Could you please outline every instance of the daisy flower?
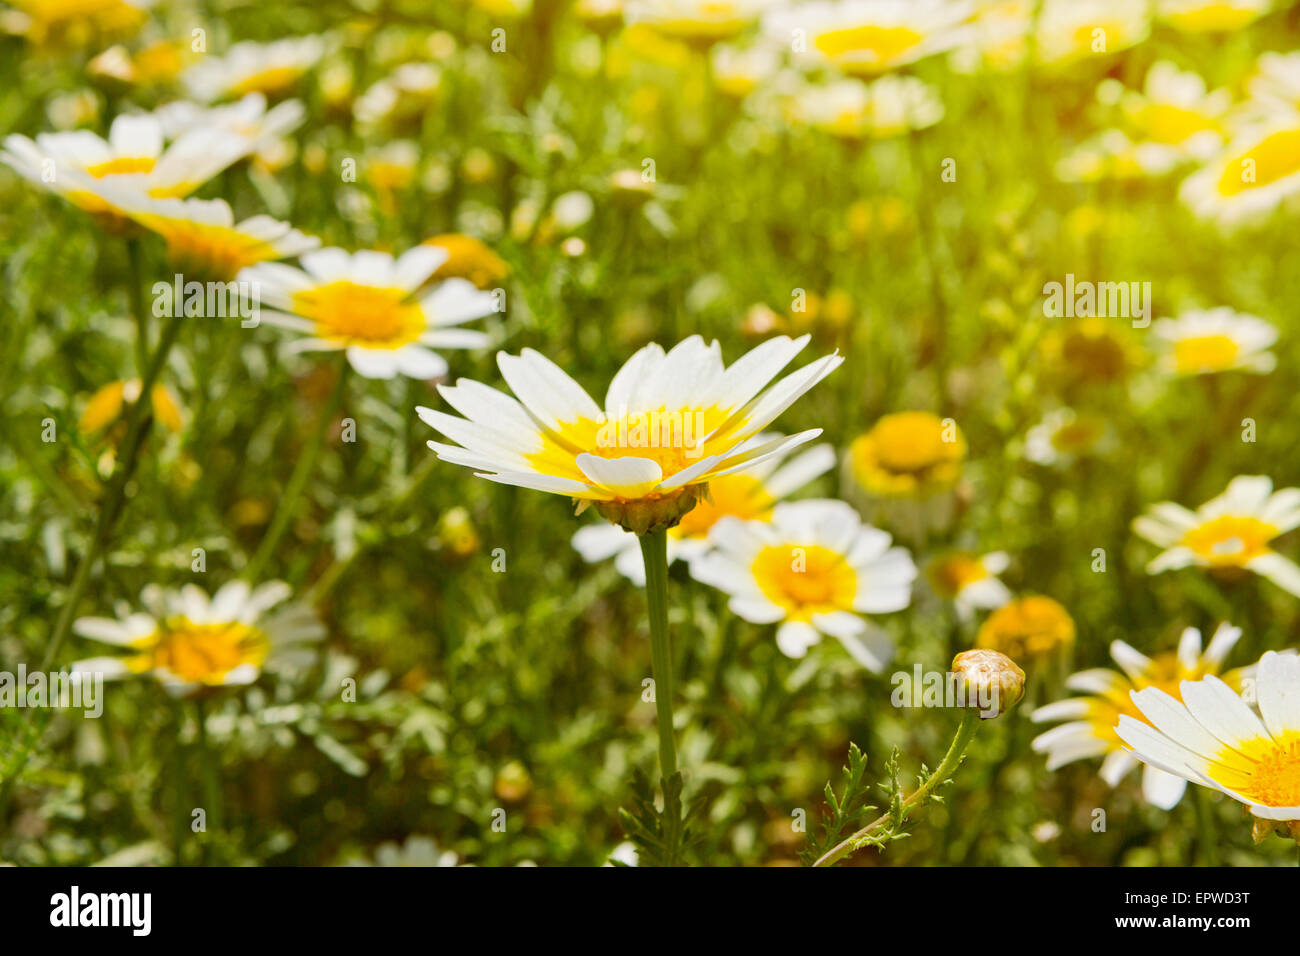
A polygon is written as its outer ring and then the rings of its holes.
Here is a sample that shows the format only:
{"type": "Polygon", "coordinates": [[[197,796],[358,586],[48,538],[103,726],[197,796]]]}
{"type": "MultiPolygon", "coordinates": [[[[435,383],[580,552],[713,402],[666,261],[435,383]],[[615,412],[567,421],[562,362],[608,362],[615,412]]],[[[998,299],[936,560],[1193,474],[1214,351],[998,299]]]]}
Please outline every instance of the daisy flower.
{"type": "MultiPolygon", "coordinates": [[[[1148,657],[1121,640],[1112,641],[1109,654],[1121,670],[1098,668],[1077,672],[1066,679],[1066,688],[1088,695],[1058,701],[1039,708],[1030,716],[1035,723],[1066,721],[1033,739],[1033,750],[1047,755],[1047,768],[1050,772],[1076,760],[1104,757],[1098,774],[1112,789],[1138,765],[1138,759],[1126,748],[1115,730],[1121,714],[1143,722],[1145,718],[1129,697],[1134,692],[1155,687],[1179,700],[1181,681],[1221,675],[1223,662],[1242,634],[1240,629],[1222,622],[1203,651],[1201,631],[1189,626],[1182,633],[1176,649],[1148,657]]],[[[1150,765],[1143,772],[1142,793],[1147,802],[1168,811],[1180,801],[1185,789],[1185,780],[1150,765]]],[[[1248,669],[1239,669],[1223,676],[1230,685],[1239,688],[1248,669]]]]}
{"type": "Polygon", "coordinates": [[[693,564],[690,572],[698,580],[730,594],[729,609],[745,620],[759,624],[780,624],[776,637],[779,649],[789,657],[801,657],[826,634],[839,640],[854,659],[874,672],[881,672],[893,657],[893,642],[879,629],[870,625],[862,615],[887,613],[907,608],[917,570],[906,548],[892,547],[888,533],[863,524],[854,509],[845,502],[823,499],[781,503],[774,508],[769,522],[724,517],[712,529],[709,540],[714,549],[693,564]]]}
{"type": "Polygon", "coordinates": [[[1156,15],[1159,20],[1178,30],[1185,32],[1229,32],[1241,30],[1271,11],[1275,0],[1156,0],[1156,15]]]}
{"type": "Polygon", "coordinates": [[[933,88],[919,79],[902,76],[885,76],[868,84],[855,79],[845,79],[822,85],[808,84],[791,98],[790,111],[795,121],[848,140],[889,138],[934,125],[943,118],[944,108],[933,88]]]}
{"type": "Polygon", "coordinates": [[[447,255],[446,260],[435,271],[432,278],[438,280],[453,278],[466,279],[482,290],[495,288],[506,279],[510,272],[509,265],[485,243],[474,237],[462,234],[440,234],[425,240],[422,244],[443,250],[447,255]]]}
{"type": "Polygon", "coordinates": [[[287,224],[263,215],[255,216],[236,224],[231,208],[224,200],[176,199],[152,200],[144,198],[135,201],[121,199],[121,207],[130,218],[165,239],[168,261],[183,272],[229,281],[244,268],[261,262],[298,256],[320,246],[320,240],[302,233],[287,224]]]}
{"type": "MultiPolygon", "coordinates": [[[[787,450],[755,465],[714,479],[709,485],[708,492],[676,526],[668,530],[667,551],[670,564],[678,558],[692,562],[708,551],[708,533],[722,517],[731,516],[743,519],[766,520],[776,503],[832,469],[836,460],[834,450],[827,444],[808,449],[786,464],[787,450]]],[[[603,523],[582,528],[573,536],[572,545],[588,563],[614,558],[617,570],[640,587],[645,585],[645,575],[637,536],[614,524],[603,523]]],[[[750,440],[749,445],[755,447],[780,439],[778,435],[765,433],[750,440]]]]}
{"type": "Polygon", "coordinates": [[[1141,762],[1208,788],[1219,790],[1246,805],[1254,817],[1274,821],[1300,821],[1300,658],[1269,651],[1259,660],[1254,689],[1259,715],[1224,682],[1213,676],[1180,682],[1180,699],[1154,686],[1131,692],[1130,696],[1142,719],[1122,713],[1115,731],[1141,762]]]}
{"type": "Polygon", "coordinates": [[[1223,494],[1192,511],[1172,502],[1159,503],[1132,523],[1135,533],[1165,550],[1147,565],[1149,575],[1196,565],[1220,572],[1253,571],[1294,595],[1300,596],[1300,567],[1268,547],[1272,540],[1300,525],[1300,488],[1287,488],[1274,492],[1271,479],[1264,476],[1238,476],[1231,481],[1223,494]]]}
{"type": "Polygon", "coordinates": [[[1179,196],[1197,215],[1228,227],[1263,218],[1300,193],[1300,111],[1281,111],[1239,133],[1222,153],[1184,181],[1179,196]]]}
{"type": "Polygon", "coordinates": [[[626,20],[631,25],[642,24],[669,38],[695,45],[708,46],[721,41],[734,38],[758,20],[764,8],[770,4],[771,0],[635,0],[626,7],[626,20]]]}
{"type": "Polygon", "coordinates": [[[225,130],[254,143],[254,149],[261,149],[279,140],[300,126],[305,116],[305,108],[299,100],[286,100],[268,110],[266,96],[258,91],[246,95],[236,102],[217,106],[209,106],[185,100],[171,102],[155,110],[152,114],[161,125],[166,138],[170,140],[199,129],[210,128],[225,130]]]}
{"type": "Polygon", "coordinates": [[[72,664],[73,674],[98,673],[108,680],[145,674],[154,678],[173,696],[185,696],[218,687],[251,684],[263,670],[300,668],[312,660],[310,645],[324,637],[324,628],[306,606],[284,603],[292,593],[284,582],[269,582],[252,589],[239,580],[228,583],[211,596],[193,583],[172,591],[154,585],[144,588],[140,601],[144,611],[120,610],[118,618],[78,618],[73,627],[80,636],[122,648],[127,655],[86,659],[72,664]]]}
{"type": "Polygon", "coordinates": [[[1092,316],[1070,320],[1047,335],[1041,348],[1046,366],[1051,370],[1044,380],[1063,383],[1070,387],[1112,384],[1123,381],[1146,361],[1146,356],[1129,331],[1109,319],[1092,316]]]}
{"type": "Polygon", "coordinates": [[[1162,173],[1189,159],[1208,159],[1223,145],[1223,125],[1233,99],[1227,89],[1208,91],[1205,81],[1198,73],[1181,71],[1169,61],[1158,61],[1148,71],[1142,92],[1124,89],[1116,80],[1106,80],[1099,88],[1097,97],[1104,102],[1113,98],[1123,115],[1125,128],[1135,141],[1134,156],[1145,171],[1154,174],[1162,173]]]}
{"type": "Polygon", "coordinates": [[[180,78],[192,97],[204,102],[243,96],[248,93],[257,92],[273,96],[285,93],[323,57],[326,44],[322,36],[300,36],[281,39],[268,44],[245,41],[234,44],[223,57],[209,56],[185,71],[180,78]]]}
{"type": "Polygon", "coordinates": [[[982,68],[1002,72],[1019,66],[1027,55],[1038,0],[977,0],[972,16],[962,29],[960,44],[953,50],[949,59],[954,70],[961,73],[973,73],[982,68]]]}
{"type": "Polygon", "coordinates": [[[518,401],[472,380],[438,388],[443,398],[466,418],[419,407],[421,419],[460,446],[429,442],[439,459],[471,468],[491,481],[565,495],[594,505],[605,518],[641,535],[673,526],[695,506],[709,482],[814,439],[822,432],[816,428],[754,446],[745,444],[844,360],[837,354],[826,356],[764,388],[807,344],[810,337],[769,339],[726,368],[717,341],[707,344],[697,334],[666,352],[653,342],[635,353],[614,376],[606,392],[604,409],[555,364],[530,348],[517,356],[498,352],[498,368],[518,401]]]}
{"type": "Polygon", "coordinates": [[[1027,460],[1048,467],[1067,467],[1079,460],[1106,450],[1112,436],[1107,422],[1098,416],[1078,413],[1073,408],[1063,407],[1047,413],[1041,421],[1026,432],[1023,454],[1027,460]]]}
{"type": "Polygon", "coordinates": [[[1275,356],[1267,350],[1277,341],[1278,331],[1273,325],[1255,316],[1239,313],[1226,306],[1213,309],[1186,312],[1175,319],[1160,319],[1153,323],[1152,332],[1166,347],[1166,351],[1160,358],[1161,367],[1172,374],[1186,376],[1237,370],[1259,373],[1270,373],[1276,365],[1275,356]]]}
{"type": "Polygon", "coordinates": [[[757,45],[747,47],[725,44],[714,48],[711,54],[712,69],[711,74],[714,83],[722,93],[740,100],[752,92],[762,83],[779,72],[781,62],[778,52],[770,47],[757,45]]]}
{"type": "Polygon", "coordinates": [[[772,42],[790,48],[810,62],[830,65],[843,72],[856,75],[878,75],[952,48],[960,38],[958,27],[971,11],[971,4],[946,0],[834,0],[787,6],[772,12],[764,19],[763,30],[772,42]]]}
{"type": "Polygon", "coordinates": [[[950,489],[959,479],[967,448],[965,440],[954,422],[942,420],[928,412],[911,411],[884,415],[870,431],[855,440],[849,448],[849,466],[854,477],[868,492],[883,496],[921,496],[950,489]]]}
{"type": "Polygon", "coordinates": [[[446,374],[448,364],[430,348],[481,348],[490,341],[485,333],[453,327],[495,312],[495,297],[462,279],[450,279],[415,295],[447,257],[443,250],[420,245],[397,257],[378,251],[347,252],[336,248],[321,249],[301,255],[301,270],[280,263],[262,263],[241,271],[238,280],[256,283],[264,303],[279,311],[263,312],[264,320],[307,336],[291,344],[288,351],[346,350],[347,361],[358,373],[369,378],[391,378],[398,374],[424,380],[446,374]]]}
{"type": "Polygon", "coordinates": [[[954,551],[937,556],[927,563],[925,573],[928,581],[938,595],[953,602],[958,615],[963,620],[972,620],[977,609],[996,609],[1008,603],[1012,598],[1011,592],[997,576],[1008,568],[1010,560],[1006,552],[992,552],[981,556],[970,552],[954,551]]]}
{"type": "Polygon", "coordinates": [[[1039,595],[1030,595],[1010,602],[995,610],[982,624],[977,634],[976,643],[977,648],[996,650],[1017,661],[1029,661],[1046,656],[1074,641],[1076,634],[1075,623],[1063,606],[1051,598],[1039,595]]]}
{"type": "Polygon", "coordinates": [[[124,213],[110,196],[141,196],[153,198],[184,197],[231,164],[252,152],[253,142],[224,130],[204,128],[188,132],[164,149],[164,134],[158,119],[148,116],[120,115],[112,122],[107,142],[88,130],[38,135],[35,141],[17,133],[6,137],[0,159],[27,179],[45,186],[86,211],[104,217],[107,224],[116,228],[127,224],[124,213]]]}
{"type": "Polygon", "coordinates": [[[1247,116],[1257,120],[1270,114],[1282,112],[1300,112],[1300,52],[1285,53],[1267,52],[1260,55],[1256,65],[1256,72],[1247,83],[1248,102],[1242,107],[1247,116]]]}
{"type": "Polygon", "coordinates": [[[1064,65],[1090,57],[1115,53],[1145,41],[1150,31],[1150,11],[1147,3],[1142,0],[1044,0],[1039,14],[1035,49],[1039,60],[1045,64],[1064,65]]]}

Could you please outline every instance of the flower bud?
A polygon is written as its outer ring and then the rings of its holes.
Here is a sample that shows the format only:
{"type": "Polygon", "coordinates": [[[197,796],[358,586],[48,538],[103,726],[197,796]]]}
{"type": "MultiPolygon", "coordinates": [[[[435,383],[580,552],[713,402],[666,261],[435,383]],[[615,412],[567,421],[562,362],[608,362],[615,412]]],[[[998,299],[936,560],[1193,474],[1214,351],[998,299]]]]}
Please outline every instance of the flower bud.
{"type": "Polygon", "coordinates": [[[959,653],[953,660],[950,671],[956,675],[964,691],[966,706],[979,708],[983,719],[996,717],[1010,709],[1023,697],[1026,677],[1024,671],[1008,657],[1000,652],[986,649],[973,649],[959,653]]]}

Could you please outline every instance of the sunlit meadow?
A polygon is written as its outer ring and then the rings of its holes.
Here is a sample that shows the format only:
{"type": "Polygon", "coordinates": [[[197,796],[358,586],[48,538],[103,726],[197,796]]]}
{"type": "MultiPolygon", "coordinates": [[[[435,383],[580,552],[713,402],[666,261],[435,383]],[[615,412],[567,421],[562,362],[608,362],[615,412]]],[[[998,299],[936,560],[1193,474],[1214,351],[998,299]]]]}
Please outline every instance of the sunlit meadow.
{"type": "Polygon", "coordinates": [[[9,0],[0,24],[0,863],[84,865],[1270,865],[1294,862],[1300,831],[1300,481],[1295,423],[1300,412],[1300,7],[1289,0],[442,0],[193,0],[9,0]]]}

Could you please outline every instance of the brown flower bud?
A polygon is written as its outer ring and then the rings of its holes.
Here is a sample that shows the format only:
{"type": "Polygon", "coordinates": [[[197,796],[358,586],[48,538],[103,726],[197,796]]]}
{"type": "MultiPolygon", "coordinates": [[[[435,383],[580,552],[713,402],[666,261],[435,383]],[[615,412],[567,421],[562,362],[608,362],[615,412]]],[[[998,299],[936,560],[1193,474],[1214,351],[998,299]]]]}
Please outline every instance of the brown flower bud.
{"type": "Polygon", "coordinates": [[[972,649],[960,653],[954,658],[950,669],[958,678],[965,691],[965,700],[968,707],[979,708],[983,719],[995,718],[1013,707],[1023,696],[1026,677],[1024,672],[1015,662],[1000,652],[987,649],[972,649]]]}

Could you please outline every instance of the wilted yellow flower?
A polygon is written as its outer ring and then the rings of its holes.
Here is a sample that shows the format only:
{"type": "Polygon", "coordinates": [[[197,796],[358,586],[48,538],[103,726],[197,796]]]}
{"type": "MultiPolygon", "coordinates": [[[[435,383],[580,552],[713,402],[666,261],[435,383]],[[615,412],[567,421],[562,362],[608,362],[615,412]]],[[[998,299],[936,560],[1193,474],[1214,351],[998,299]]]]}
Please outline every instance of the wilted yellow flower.
{"type": "Polygon", "coordinates": [[[1014,600],[993,612],[980,627],[976,641],[977,647],[999,651],[1015,659],[1031,661],[1049,654],[1073,642],[1076,635],[1075,624],[1066,609],[1056,601],[1044,596],[1032,595],[1014,600]]]}
{"type": "MultiPolygon", "coordinates": [[[[91,397],[78,422],[79,431],[87,435],[100,431],[120,418],[125,407],[134,404],[140,396],[141,386],[140,380],[132,379],[112,382],[98,389],[91,397]]],[[[154,418],[161,426],[174,433],[180,432],[183,426],[183,414],[180,402],[167,386],[156,383],[151,390],[151,399],[154,418]]]]}
{"type": "Polygon", "coordinates": [[[1105,384],[1118,382],[1127,378],[1131,372],[1143,364],[1145,356],[1136,344],[1108,319],[1090,317],[1072,320],[1046,338],[1043,347],[1048,366],[1058,379],[1067,384],[1105,384]]]}
{"type": "Polygon", "coordinates": [[[910,411],[887,415],[881,418],[871,430],[854,441],[849,450],[849,462],[853,476],[868,491],[881,496],[916,496],[951,488],[959,479],[967,448],[963,435],[952,419],[942,420],[929,412],[910,411]]]}

